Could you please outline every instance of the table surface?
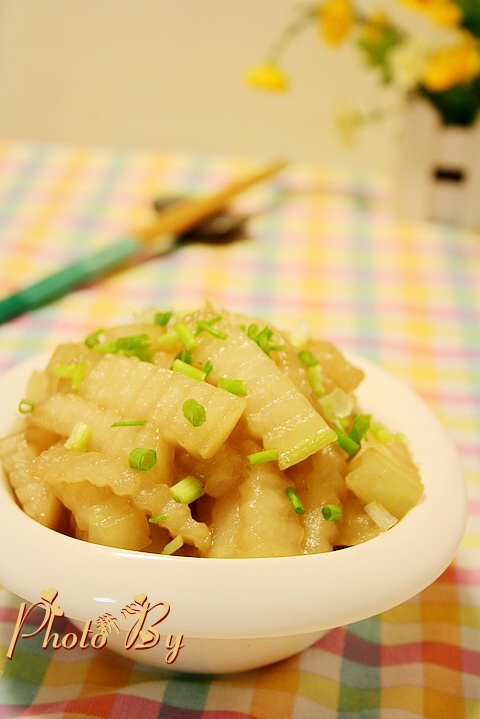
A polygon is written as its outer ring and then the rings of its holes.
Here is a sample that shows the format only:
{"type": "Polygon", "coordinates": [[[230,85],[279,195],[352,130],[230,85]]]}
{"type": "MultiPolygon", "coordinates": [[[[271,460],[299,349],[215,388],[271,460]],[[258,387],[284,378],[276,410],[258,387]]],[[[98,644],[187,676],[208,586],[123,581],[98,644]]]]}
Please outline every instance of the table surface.
{"type": "MultiPolygon", "coordinates": [[[[442,420],[460,452],[469,488],[469,520],[466,535],[453,564],[435,583],[411,600],[376,617],[330,632],[307,651],[273,666],[240,675],[211,677],[168,674],[117,656],[107,650],[65,651],[42,648],[25,639],[11,661],[5,658],[21,601],[5,590],[0,591],[0,717],[113,718],[138,716],[172,719],[354,719],[480,718],[480,235],[430,223],[400,224],[392,215],[390,187],[381,179],[294,165],[272,180],[250,190],[236,201],[238,211],[252,213],[246,238],[226,246],[189,245],[177,252],[132,267],[0,327],[0,370],[64,341],[85,336],[98,327],[130,321],[134,312],[150,307],[189,309],[207,300],[291,328],[302,317],[310,323],[315,334],[372,359],[411,385],[442,420]]],[[[143,221],[153,197],[163,194],[196,194],[213,191],[257,166],[249,159],[188,153],[169,154],[24,143],[0,144],[0,294],[4,296],[125,235],[131,227],[143,221]]]]}

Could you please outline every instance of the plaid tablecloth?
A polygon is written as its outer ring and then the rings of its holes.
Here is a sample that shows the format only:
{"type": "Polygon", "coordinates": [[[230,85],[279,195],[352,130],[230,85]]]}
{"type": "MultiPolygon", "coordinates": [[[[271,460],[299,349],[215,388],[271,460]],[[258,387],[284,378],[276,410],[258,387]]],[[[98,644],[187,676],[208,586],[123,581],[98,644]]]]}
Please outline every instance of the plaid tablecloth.
{"type": "MultiPolygon", "coordinates": [[[[292,166],[272,181],[254,188],[237,200],[238,209],[254,214],[248,225],[249,237],[228,246],[190,245],[179,251],[134,267],[77,291],[49,306],[0,327],[0,370],[65,340],[81,338],[98,327],[131,320],[132,313],[152,306],[190,309],[205,299],[291,328],[301,316],[311,324],[316,334],[372,359],[412,385],[445,423],[462,457],[469,488],[470,510],[466,536],[453,565],[430,587],[410,601],[369,620],[331,631],[313,647],[290,659],[261,670],[232,676],[195,676],[162,673],[102,650],[69,651],[44,649],[32,639],[18,646],[13,660],[5,659],[20,601],[4,589],[0,594],[0,717],[104,718],[227,719],[451,719],[480,716],[480,237],[444,225],[397,223],[392,214],[389,187],[380,179],[302,166],[292,166]]],[[[213,191],[256,165],[248,159],[186,154],[167,154],[16,143],[0,144],[0,295],[5,296],[75,259],[109,244],[143,219],[143,212],[157,194],[193,194],[213,191]]]]}

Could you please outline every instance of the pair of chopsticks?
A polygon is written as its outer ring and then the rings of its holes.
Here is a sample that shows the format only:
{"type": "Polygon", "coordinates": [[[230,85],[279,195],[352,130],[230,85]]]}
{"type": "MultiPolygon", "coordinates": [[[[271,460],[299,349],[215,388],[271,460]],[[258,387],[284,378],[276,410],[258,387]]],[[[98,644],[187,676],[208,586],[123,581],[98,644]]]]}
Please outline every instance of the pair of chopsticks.
{"type": "Polygon", "coordinates": [[[95,254],[69,265],[39,282],[0,301],[0,324],[33,310],[55,300],[87,282],[92,282],[122,265],[126,260],[138,254],[144,254],[146,250],[151,256],[164,254],[175,246],[175,237],[189,231],[201,222],[222,210],[229,200],[258,182],[268,179],[286,166],[287,161],[277,161],[267,165],[255,173],[235,181],[220,191],[209,196],[183,200],[163,209],[157,220],[148,227],[136,230],[129,235],[95,254]]]}

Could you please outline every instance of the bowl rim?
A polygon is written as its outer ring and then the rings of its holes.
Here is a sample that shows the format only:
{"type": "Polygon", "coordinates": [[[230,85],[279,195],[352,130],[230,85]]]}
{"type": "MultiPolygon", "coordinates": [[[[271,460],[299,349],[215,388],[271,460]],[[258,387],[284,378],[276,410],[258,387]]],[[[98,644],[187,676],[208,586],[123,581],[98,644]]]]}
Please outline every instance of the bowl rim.
{"type": "MultiPolygon", "coordinates": [[[[172,610],[164,623],[164,631],[195,637],[229,638],[266,637],[314,632],[348,624],[372,616],[408,600],[434,581],[451,563],[465,530],[467,501],[464,477],[459,457],[449,435],[434,413],[409,386],[375,363],[352,352],[343,351],[348,361],[365,371],[365,379],[356,392],[360,407],[394,430],[405,433],[425,485],[425,498],[388,532],[355,547],[329,553],[288,557],[219,559],[164,556],[95,545],[64,536],[35,522],[20,509],[2,471],[0,486],[0,548],[1,554],[0,581],[5,587],[29,602],[38,601],[40,591],[54,586],[58,591],[58,601],[67,616],[80,621],[92,620],[106,610],[119,612],[136,594],[145,593],[150,600],[168,602],[172,610]],[[92,573],[92,562],[102,562],[101,571],[92,573]],[[433,442],[436,451],[428,450],[433,442]],[[13,552],[12,537],[17,545],[13,552]]],[[[4,392],[3,412],[0,418],[0,436],[5,436],[12,424],[30,371],[43,368],[52,352],[46,352],[21,362],[0,375],[0,390],[4,392]]]]}

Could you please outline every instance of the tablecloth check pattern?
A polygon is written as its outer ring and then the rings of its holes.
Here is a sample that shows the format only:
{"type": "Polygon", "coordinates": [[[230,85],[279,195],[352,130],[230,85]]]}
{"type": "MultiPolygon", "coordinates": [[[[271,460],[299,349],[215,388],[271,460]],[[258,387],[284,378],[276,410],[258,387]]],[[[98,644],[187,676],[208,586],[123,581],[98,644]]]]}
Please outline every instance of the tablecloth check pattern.
{"type": "MultiPolygon", "coordinates": [[[[301,316],[310,322],[316,334],[373,359],[413,386],[445,423],[461,454],[469,486],[470,512],[466,536],[454,564],[430,587],[411,600],[377,617],[332,631],[305,652],[263,670],[230,676],[193,676],[164,673],[104,651],[41,649],[41,636],[19,642],[12,660],[6,659],[20,600],[4,589],[0,594],[0,717],[46,717],[66,719],[143,717],[169,719],[446,719],[480,718],[480,237],[445,226],[399,224],[391,217],[389,187],[380,179],[294,165],[276,179],[249,191],[237,203],[240,208],[256,213],[249,223],[250,238],[222,247],[196,245],[121,272],[72,294],[49,306],[0,327],[0,369],[66,340],[85,336],[97,327],[131,320],[132,313],[152,306],[189,308],[205,299],[291,328],[301,316]]],[[[143,210],[157,193],[208,193],[255,166],[252,160],[195,154],[157,154],[130,150],[92,149],[23,143],[0,144],[0,289],[3,296],[120,237],[142,217],[143,210]]]]}

